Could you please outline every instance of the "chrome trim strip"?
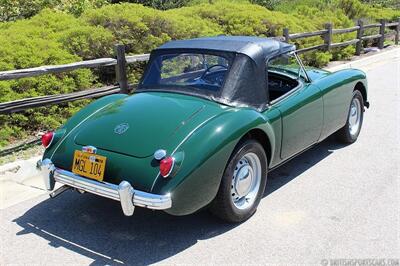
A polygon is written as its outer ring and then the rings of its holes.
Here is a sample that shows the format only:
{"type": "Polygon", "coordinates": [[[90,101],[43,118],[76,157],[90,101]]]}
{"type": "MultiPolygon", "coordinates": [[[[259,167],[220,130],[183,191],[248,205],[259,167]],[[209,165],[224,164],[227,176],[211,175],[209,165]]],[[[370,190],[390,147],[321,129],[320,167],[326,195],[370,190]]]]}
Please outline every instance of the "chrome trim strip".
{"type": "Polygon", "coordinates": [[[186,140],[192,135],[201,127],[209,121],[216,117],[217,116],[219,115],[215,115],[213,116],[212,116],[204,121],[190,132],[189,133],[177,146],[173,151],[171,154],[172,157],[175,153],[186,140]]]}
{"type": "Polygon", "coordinates": [[[82,177],[71,172],[54,167],[50,159],[45,159],[42,161],[38,161],[37,168],[43,172],[45,183],[51,193],[54,188],[54,184],[52,187],[48,185],[58,182],[68,186],[94,194],[121,202],[121,206],[123,211],[126,216],[130,216],[133,214],[135,206],[143,207],[151,209],[160,210],[171,208],[172,204],[171,194],[159,195],[136,190],[127,181],[123,181],[118,185],[113,184],[106,182],[102,182],[82,177]]]}
{"type": "Polygon", "coordinates": [[[102,183],[92,180],[84,178],[67,171],[59,169],[56,169],[54,176],[55,181],[75,188],[83,190],[87,192],[119,201],[118,186],[113,184],[107,183],[102,183]]]}
{"type": "MultiPolygon", "coordinates": [[[[177,146],[173,151],[170,156],[173,156],[176,152],[187,139],[192,135],[200,128],[209,121],[219,115],[215,115],[209,118],[204,121],[190,132],[188,134],[177,146]]],[[[154,185],[155,187],[156,182],[160,176],[160,172],[159,171],[157,175],[155,178],[151,187],[150,191],[153,191],[154,185]]]]}
{"type": "Polygon", "coordinates": [[[154,185],[155,187],[156,182],[161,174],[160,173],[159,171],[153,182],[151,187],[150,191],[153,191],[154,185]]]}

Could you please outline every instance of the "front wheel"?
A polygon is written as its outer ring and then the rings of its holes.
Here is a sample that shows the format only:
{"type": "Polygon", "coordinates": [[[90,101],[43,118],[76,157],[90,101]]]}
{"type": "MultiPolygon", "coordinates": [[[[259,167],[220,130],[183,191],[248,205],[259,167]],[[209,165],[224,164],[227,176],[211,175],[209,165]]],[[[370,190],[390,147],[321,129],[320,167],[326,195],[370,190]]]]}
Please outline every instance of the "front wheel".
{"type": "Polygon", "coordinates": [[[260,143],[254,140],[246,140],[238,145],[235,149],[229,161],[222,178],[218,193],[211,205],[210,210],[213,214],[222,219],[229,222],[241,222],[246,220],[255,212],[264,192],[267,179],[267,160],[264,149],[260,143]]]}
{"type": "Polygon", "coordinates": [[[363,99],[361,92],[357,90],[354,90],[352,100],[349,109],[347,121],[344,127],[337,132],[337,136],[340,141],[346,143],[352,143],[356,141],[360,133],[363,121],[364,110],[364,106],[363,99]]]}

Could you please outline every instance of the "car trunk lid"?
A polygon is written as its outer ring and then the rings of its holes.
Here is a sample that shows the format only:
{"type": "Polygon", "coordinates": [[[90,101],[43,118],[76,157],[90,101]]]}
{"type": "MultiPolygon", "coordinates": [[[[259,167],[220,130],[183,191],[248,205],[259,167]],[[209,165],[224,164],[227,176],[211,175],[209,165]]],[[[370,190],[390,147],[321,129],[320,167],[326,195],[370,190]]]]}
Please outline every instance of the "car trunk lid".
{"type": "Polygon", "coordinates": [[[177,97],[172,94],[166,93],[139,93],[118,101],[112,104],[86,121],[78,130],[75,136],[75,143],[82,146],[89,145],[94,146],[97,148],[136,157],[147,157],[153,154],[154,151],[166,145],[170,137],[186,126],[191,119],[203,112],[205,104],[194,97],[180,96],[177,97]]]}

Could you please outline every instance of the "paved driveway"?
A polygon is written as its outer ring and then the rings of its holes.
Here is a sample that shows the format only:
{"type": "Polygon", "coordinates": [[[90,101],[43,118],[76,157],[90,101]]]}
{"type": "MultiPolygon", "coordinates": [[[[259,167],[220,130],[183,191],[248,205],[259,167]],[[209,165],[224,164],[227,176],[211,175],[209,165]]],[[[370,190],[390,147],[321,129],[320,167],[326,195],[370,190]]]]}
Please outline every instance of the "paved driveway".
{"type": "Polygon", "coordinates": [[[133,217],[123,217],[118,203],[87,194],[81,196],[72,192],[67,192],[52,201],[43,195],[0,210],[0,229],[1,243],[0,264],[50,264],[54,265],[69,264],[147,264],[151,263],[178,264],[304,264],[328,265],[330,259],[387,259],[400,259],[400,202],[399,171],[400,53],[398,49],[386,55],[386,59],[364,64],[361,68],[368,72],[371,108],[366,112],[363,129],[357,142],[349,146],[338,145],[333,139],[328,139],[270,174],[265,195],[255,215],[245,223],[238,225],[225,225],[205,212],[183,217],[175,217],[138,208],[133,217]]]}

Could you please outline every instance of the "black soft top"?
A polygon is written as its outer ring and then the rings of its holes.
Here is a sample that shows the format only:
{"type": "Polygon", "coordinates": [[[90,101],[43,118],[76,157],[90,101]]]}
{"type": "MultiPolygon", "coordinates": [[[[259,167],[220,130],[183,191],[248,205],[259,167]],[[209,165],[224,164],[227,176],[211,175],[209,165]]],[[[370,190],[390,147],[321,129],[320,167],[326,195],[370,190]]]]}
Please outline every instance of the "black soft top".
{"type": "Polygon", "coordinates": [[[218,36],[214,37],[207,37],[184,40],[169,41],[156,49],[156,50],[175,49],[201,49],[239,53],[246,55],[253,59],[256,63],[260,60],[264,61],[266,59],[273,57],[277,55],[295,50],[295,46],[291,44],[285,43],[272,38],[267,38],[247,36],[218,36]]]}
{"type": "MultiPolygon", "coordinates": [[[[262,110],[266,107],[269,100],[269,95],[267,86],[266,67],[266,61],[281,54],[290,52],[295,50],[295,46],[270,38],[266,38],[247,36],[217,36],[182,40],[170,41],[152,51],[150,57],[146,74],[150,67],[159,55],[174,53],[191,52],[205,52],[213,54],[221,55],[230,60],[231,64],[228,74],[222,87],[218,92],[209,92],[205,89],[199,94],[192,92],[177,90],[176,92],[195,95],[228,105],[233,106],[246,106],[262,110]]],[[[141,80],[137,91],[147,91],[141,87],[142,81],[141,80]]],[[[163,91],[163,87],[158,90],[163,91]]]]}

